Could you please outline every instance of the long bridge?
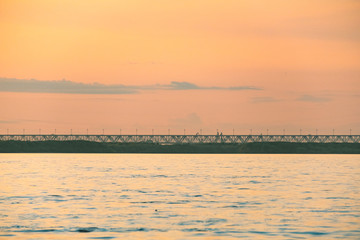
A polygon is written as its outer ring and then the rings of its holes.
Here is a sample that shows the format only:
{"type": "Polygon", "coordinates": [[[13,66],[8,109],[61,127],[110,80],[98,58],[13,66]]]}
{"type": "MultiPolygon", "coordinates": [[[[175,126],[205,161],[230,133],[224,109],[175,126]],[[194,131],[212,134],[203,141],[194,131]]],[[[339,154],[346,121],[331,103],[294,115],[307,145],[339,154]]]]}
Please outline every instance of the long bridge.
{"type": "Polygon", "coordinates": [[[169,144],[192,144],[209,143],[207,144],[219,143],[238,144],[260,142],[262,143],[267,142],[279,142],[302,143],[360,143],[360,135],[220,135],[152,135],[71,135],[58,135],[54,134],[42,135],[22,135],[8,134],[6,135],[0,135],[0,141],[26,141],[30,142],[39,141],[85,141],[111,143],[146,143],[169,144]]]}

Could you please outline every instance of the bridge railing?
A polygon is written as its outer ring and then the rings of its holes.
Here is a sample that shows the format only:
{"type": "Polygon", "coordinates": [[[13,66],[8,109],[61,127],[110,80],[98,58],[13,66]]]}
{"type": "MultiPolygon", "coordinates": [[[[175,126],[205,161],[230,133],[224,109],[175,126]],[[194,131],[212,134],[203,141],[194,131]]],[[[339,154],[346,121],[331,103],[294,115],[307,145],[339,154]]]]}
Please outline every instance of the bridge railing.
{"type": "Polygon", "coordinates": [[[230,143],[235,144],[261,142],[280,142],[303,143],[360,143],[360,135],[57,135],[53,134],[45,135],[13,135],[0,135],[0,141],[27,141],[31,142],[38,141],[86,141],[97,142],[120,143],[147,143],[170,144],[218,143],[230,143]]]}

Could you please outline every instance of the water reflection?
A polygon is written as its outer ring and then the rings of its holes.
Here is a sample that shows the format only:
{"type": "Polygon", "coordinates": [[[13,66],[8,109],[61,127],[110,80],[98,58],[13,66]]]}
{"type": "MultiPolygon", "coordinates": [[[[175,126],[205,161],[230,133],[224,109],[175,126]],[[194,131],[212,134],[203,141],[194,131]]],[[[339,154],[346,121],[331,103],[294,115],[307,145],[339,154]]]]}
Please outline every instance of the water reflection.
{"type": "Polygon", "coordinates": [[[219,239],[234,238],[257,239],[305,239],[313,237],[327,239],[358,239],[360,222],[359,194],[360,178],[360,160],[358,155],[201,155],[71,154],[0,154],[1,177],[0,182],[0,239],[111,239],[115,238],[130,239],[185,239],[194,238],[219,239]]]}

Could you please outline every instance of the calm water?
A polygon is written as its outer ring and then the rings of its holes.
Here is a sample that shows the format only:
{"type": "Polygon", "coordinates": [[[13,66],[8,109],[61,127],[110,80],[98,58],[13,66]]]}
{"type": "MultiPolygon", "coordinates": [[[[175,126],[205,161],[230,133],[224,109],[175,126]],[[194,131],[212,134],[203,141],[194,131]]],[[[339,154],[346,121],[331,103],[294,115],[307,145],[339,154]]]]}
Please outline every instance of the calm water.
{"type": "Polygon", "coordinates": [[[0,154],[0,239],[234,239],[238,238],[249,239],[360,239],[360,155],[185,155],[105,154],[0,154]]]}

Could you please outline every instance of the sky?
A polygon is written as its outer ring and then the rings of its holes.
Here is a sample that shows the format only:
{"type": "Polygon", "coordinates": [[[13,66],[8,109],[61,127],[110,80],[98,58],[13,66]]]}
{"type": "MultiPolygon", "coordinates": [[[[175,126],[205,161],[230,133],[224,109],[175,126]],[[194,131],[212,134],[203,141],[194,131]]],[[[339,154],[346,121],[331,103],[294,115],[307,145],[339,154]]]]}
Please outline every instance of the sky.
{"type": "Polygon", "coordinates": [[[81,134],[87,133],[128,134],[148,134],[178,134],[195,134],[200,131],[204,134],[214,134],[218,131],[227,134],[283,134],[300,134],[316,134],[333,134],[350,134],[360,134],[360,1],[356,0],[190,0],[179,1],[159,0],[51,0],[0,0],[0,134],[46,133],[81,134]]]}

